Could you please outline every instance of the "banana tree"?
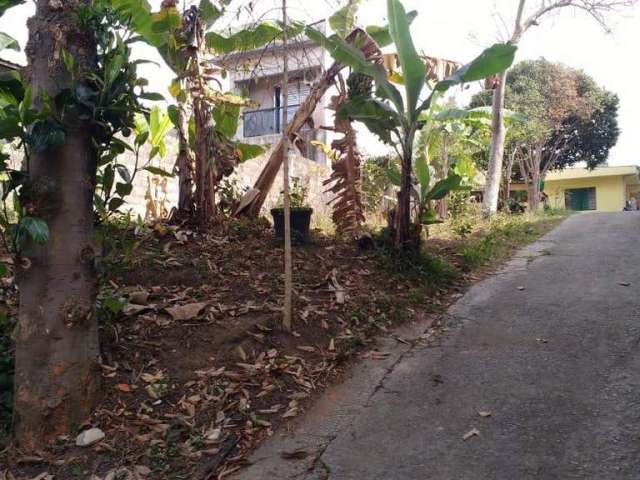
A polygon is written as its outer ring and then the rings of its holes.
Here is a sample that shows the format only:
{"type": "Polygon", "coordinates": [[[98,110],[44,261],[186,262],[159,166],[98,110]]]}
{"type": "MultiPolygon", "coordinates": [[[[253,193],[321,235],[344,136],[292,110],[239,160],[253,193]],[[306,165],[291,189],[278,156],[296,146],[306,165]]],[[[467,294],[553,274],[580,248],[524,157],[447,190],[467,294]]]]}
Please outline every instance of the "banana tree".
{"type": "Polygon", "coordinates": [[[505,70],[512,64],[517,47],[507,44],[496,44],[486,50],[477,58],[448,77],[434,84],[427,84],[425,64],[417,52],[408,28],[411,21],[399,0],[387,0],[389,25],[387,30],[374,33],[383,39],[391,39],[396,49],[402,74],[393,77],[404,84],[404,94],[392,83],[385,68],[381,65],[369,62],[358,49],[350,45],[337,35],[326,36],[312,27],[307,27],[307,35],[314,41],[325,48],[333,57],[355,70],[373,78],[376,88],[374,98],[356,97],[344,104],[337,114],[364,123],[369,130],[395,149],[401,160],[401,184],[393,226],[395,247],[401,249],[417,242],[411,240],[411,205],[413,150],[416,133],[422,126],[421,113],[430,109],[436,99],[453,86],[482,79],[505,70]]]}
{"type": "MultiPolygon", "coordinates": [[[[215,5],[211,0],[201,0],[198,6],[192,5],[179,11],[175,1],[163,2],[160,11],[153,13],[147,0],[113,0],[114,4],[122,14],[129,18],[142,39],[147,43],[156,48],[176,76],[169,90],[177,103],[168,110],[178,131],[179,149],[176,166],[179,176],[179,210],[188,214],[196,212],[202,223],[209,221],[215,213],[215,193],[220,180],[232,172],[237,163],[263,153],[263,149],[238,143],[231,139],[236,128],[229,129],[229,124],[237,124],[240,107],[248,105],[247,100],[232,94],[210,88],[210,81],[215,80],[216,71],[206,57],[207,54],[226,54],[241,50],[258,48],[274,41],[282,35],[282,28],[274,22],[261,22],[256,25],[225,35],[210,30],[223,15],[228,0],[221,0],[215,5]],[[194,132],[193,141],[189,143],[190,124],[194,132]],[[193,112],[192,121],[188,119],[188,109],[193,112]],[[195,199],[192,191],[195,183],[195,199]]],[[[298,24],[293,29],[301,29],[298,24]]]]}

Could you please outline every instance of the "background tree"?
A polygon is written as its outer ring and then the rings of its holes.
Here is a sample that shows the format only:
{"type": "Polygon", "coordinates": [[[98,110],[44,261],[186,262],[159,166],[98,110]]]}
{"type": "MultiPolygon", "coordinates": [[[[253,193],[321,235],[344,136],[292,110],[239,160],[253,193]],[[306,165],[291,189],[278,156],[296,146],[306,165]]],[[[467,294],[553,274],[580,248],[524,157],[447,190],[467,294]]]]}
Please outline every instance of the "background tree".
{"type": "MultiPolygon", "coordinates": [[[[634,6],[638,0],[519,0],[514,29],[509,35],[509,43],[517,45],[523,36],[531,27],[538,26],[543,19],[549,17],[553,12],[563,9],[570,9],[578,13],[582,12],[594,19],[605,31],[609,32],[607,21],[609,14],[634,6]]],[[[492,123],[492,142],[487,171],[483,207],[485,215],[494,215],[497,209],[506,133],[503,114],[504,110],[504,89],[509,71],[505,71],[491,82],[493,90],[492,103],[493,118],[492,123]]]]}
{"type": "MultiPolygon", "coordinates": [[[[597,85],[595,81],[583,72],[541,59],[534,61],[527,61],[517,64],[512,70],[506,84],[505,103],[509,109],[517,111],[526,117],[526,121],[515,125],[511,130],[509,141],[509,157],[518,162],[519,172],[529,186],[529,205],[534,211],[538,206],[540,184],[549,170],[567,167],[583,160],[592,168],[606,161],[609,150],[615,143],[619,133],[617,125],[617,97],[597,85]]],[[[486,92],[475,96],[472,101],[472,106],[477,106],[490,101],[486,92]]]]}

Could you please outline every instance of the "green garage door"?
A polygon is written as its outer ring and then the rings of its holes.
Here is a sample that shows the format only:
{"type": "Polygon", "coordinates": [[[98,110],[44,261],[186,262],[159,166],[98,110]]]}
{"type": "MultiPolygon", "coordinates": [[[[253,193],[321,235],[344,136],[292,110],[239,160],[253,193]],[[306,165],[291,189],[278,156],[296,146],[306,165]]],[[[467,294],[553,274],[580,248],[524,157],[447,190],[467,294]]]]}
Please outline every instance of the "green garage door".
{"type": "Polygon", "coordinates": [[[565,190],[565,207],[570,210],[575,210],[579,211],[588,210],[596,210],[596,190],[594,186],[589,188],[569,189],[565,190]]]}

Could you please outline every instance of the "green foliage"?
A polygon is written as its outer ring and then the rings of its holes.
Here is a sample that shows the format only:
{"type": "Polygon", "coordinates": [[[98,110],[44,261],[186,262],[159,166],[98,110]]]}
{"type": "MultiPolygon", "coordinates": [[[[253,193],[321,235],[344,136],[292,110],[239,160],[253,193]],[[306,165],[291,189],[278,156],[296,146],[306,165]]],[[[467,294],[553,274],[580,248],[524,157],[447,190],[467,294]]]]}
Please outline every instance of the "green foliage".
{"type": "MultiPolygon", "coordinates": [[[[20,46],[16,39],[5,33],[0,31],[0,51],[7,49],[11,49],[16,51],[20,51],[20,46]]],[[[23,0],[0,0],[0,17],[10,8],[22,4],[26,2],[23,0]]]]}
{"type": "Polygon", "coordinates": [[[0,0],[0,17],[10,8],[26,3],[26,0],[0,0]]]}
{"type": "Polygon", "coordinates": [[[362,199],[365,210],[370,213],[374,213],[380,210],[387,189],[392,183],[389,178],[389,172],[394,171],[399,172],[396,157],[391,155],[383,155],[385,156],[369,157],[364,160],[362,164],[362,199]],[[395,163],[395,169],[392,169],[390,165],[395,163]]]}
{"type": "MultiPolygon", "coordinates": [[[[289,189],[290,204],[291,208],[308,208],[308,195],[309,187],[298,177],[291,177],[290,190],[289,189]]],[[[283,208],[284,204],[284,192],[281,192],[281,194],[276,205],[277,208],[283,208]]]]}
{"type": "Polygon", "coordinates": [[[404,81],[407,115],[407,120],[409,124],[415,121],[419,112],[417,108],[418,101],[423,89],[426,78],[426,69],[425,65],[418,55],[411,36],[405,10],[401,3],[397,0],[387,0],[387,8],[389,20],[389,32],[395,45],[404,81]]]}
{"type": "Polygon", "coordinates": [[[241,187],[237,179],[224,179],[220,184],[218,191],[218,206],[221,212],[227,215],[231,215],[235,210],[243,196],[248,191],[248,187],[245,186],[241,187]]]}
{"type": "MultiPolygon", "coordinates": [[[[377,44],[381,48],[389,45],[393,43],[393,41],[390,33],[390,29],[389,25],[381,26],[371,25],[366,27],[366,31],[373,39],[377,44]]],[[[416,18],[419,13],[415,10],[406,13],[406,20],[408,25],[410,26],[415,18],[416,18]]]]}
{"type": "Polygon", "coordinates": [[[0,32],[0,51],[7,49],[11,49],[17,51],[21,50],[17,40],[5,33],[0,32]]]}
{"type": "Polygon", "coordinates": [[[385,229],[375,240],[377,247],[376,252],[383,268],[389,271],[391,275],[397,276],[399,280],[404,281],[418,282],[428,287],[439,287],[447,285],[456,279],[459,275],[456,269],[444,259],[431,255],[421,250],[396,251],[392,246],[392,239],[389,231],[385,229]]]}
{"type": "Polygon", "coordinates": [[[460,219],[453,222],[451,228],[455,234],[462,238],[466,238],[472,231],[472,223],[470,219],[466,218],[464,219],[460,219]]]}
{"type": "MultiPolygon", "coordinates": [[[[513,111],[519,112],[526,121],[519,121],[511,124],[507,132],[507,147],[512,150],[519,149],[522,156],[538,148],[543,150],[542,170],[567,167],[584,160],[591,169],[605,162],[611,148],[615,145],[619,135],[619,129],[617,120],[618,106],[618,97],[601,87],[584,72],[556,63],[540,59],[520,62],[512,68],[507,79],[505,94],[505,105],[513,111]]],[[[481,92],[472,98],[471,105],[476,110],[483,108],[490,110],[491,92],[481,92]]]]}
{"type": "Polygon", "coordinates": [[[477,268],[488,263],[498,261],[508,257],[514,249],[522,245],[530,243],[538,238],[555,226],[564,217],[564,213],[557,215],[548,215],[538,216],[520,215],[516,216],[507,214],[498,216],[492,220],[482,233],[469,239],[467,246],[461,251],[461,257],[467,268],[477,268]]]}
{"type": "Polygon", "coordinates": [[[333,31],[334,31],[339,35],[344,38],[353,30],[355,23],[355,17],[361,3],[361,0],[348,0],[347,4],[329,17],[329,24],[333,31]]]}

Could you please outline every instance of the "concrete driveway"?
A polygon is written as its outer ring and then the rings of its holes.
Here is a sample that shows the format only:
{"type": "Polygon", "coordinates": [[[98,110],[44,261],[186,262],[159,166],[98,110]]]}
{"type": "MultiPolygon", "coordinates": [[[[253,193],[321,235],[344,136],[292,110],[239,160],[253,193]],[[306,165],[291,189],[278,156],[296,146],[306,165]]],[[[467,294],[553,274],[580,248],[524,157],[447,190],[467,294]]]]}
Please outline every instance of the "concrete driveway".
{"type": "MultiPolygon", "coordinates": [[[[388,340],[382,348],[392,353],[384,362],[370,360],[358,366],[350,380],[328,391],[290,435],[275,435],[252,457],[253,464],[238,477],[247,480],[323,479],[336,480],[490,480],[558,479],[631,480],[640,478],[640,212],[624,212],[612,214],[576,214],[538,242],[518,254],[502,271],[473,287],[447,314],[448,331],[435,343],[417,342],[410,346],[388,340]]],[[[404,335],[418,338],[425,328],[419,326],[404,335]]]]}

